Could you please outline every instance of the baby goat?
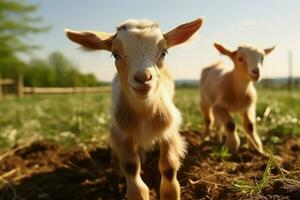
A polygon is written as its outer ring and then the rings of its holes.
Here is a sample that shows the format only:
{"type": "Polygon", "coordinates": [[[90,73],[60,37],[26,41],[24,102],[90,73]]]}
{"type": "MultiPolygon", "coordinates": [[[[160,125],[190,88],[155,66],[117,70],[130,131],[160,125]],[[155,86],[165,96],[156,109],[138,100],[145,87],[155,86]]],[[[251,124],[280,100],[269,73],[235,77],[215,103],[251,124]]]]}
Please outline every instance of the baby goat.
{"type": "Polygon", "coordinates": [[[177,178],[177,171],[180,166],[180,159],[184,157],[186,149],[184,140],[179,133],[179,129],[181,122],[181,117],[180,113],[173,103],[174,87],[174,82],[172,78],[164,65],[164,59],[169,48],[187,41],[202,25],[202,19],[195,19],[197,20],[179,26],[163,35],[157,24],[147,20],[135,21],[137,20],[127,20],[118,27],[116,33],[92,32],[89,31],[81,32],[66,30],[67,37],[71,40],[90,50],[106,50],[111,52],[115,59],[115,65],[117,69],[117,73],[113,81],[112,88],[112,124],[110,138],[110,144],[118,159],[120,168],[125,176],[127,183],[127,196],[129,200],[149,200],[149,189],[140,177],[141,166],[139,150],[149,148],[156,141],[160,144],[160,150],[159,169],[162,176],[160,190],[160,198],[163,200],[180,200],[180,187],[177,178]]]}
{"type": "Polygon", "coordinates": [[[201,94],[201,101],[200,105],[203,113],[205,127],[204,132],[205,135],[209,135],[211,126],[212,126],[213,116],[215,117],[217,122],[224,126],[227,133],[226,143],[225,144],[231,152],[237,152],[240,145],[240,140],[236,130],[235,124],[230,114],[232,112],[239,112],[243,119],[245,130],[250,137],[247,137],[249,144],[254,146],[259,152],[263,153],[263,148],[261,140],[257,134],[255,125],[256,115],[256,103],[257,97],[256,90],[253,83],[259,80],[264,57],[272,51],[274,47],[262,50],[259,50],[253,47],[247,46],[240,46],[236,51],[231,51],[219,44],[214,43],[214,46],[220,53],[229,57],[232,61],[234,65],[233,70],[229,70],[218,63],[203,69],[201,76],[200,86],[201,94]]]}

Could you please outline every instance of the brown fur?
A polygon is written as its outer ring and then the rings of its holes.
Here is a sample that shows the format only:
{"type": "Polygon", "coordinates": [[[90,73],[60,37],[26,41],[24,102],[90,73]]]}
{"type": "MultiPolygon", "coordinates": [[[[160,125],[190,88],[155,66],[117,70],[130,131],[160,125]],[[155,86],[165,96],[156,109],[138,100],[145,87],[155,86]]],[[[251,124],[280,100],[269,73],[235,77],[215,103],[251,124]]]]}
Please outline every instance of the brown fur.
{"type": "MultiPolygon", "coordinates": [[[[245,131],[248,135],[249,143],[257,149],[261,153],[263,153],[263,149],[261,141],[256,132],[255,123],[255,108],[257,96],[253,83],[253,74],[251,70],[252,69],[260,70],[256,65],[261,64],[264,56],[272,51],[275,48],[270,48],[263,51],[258,50],[252,47],[246,46],[239,47],[237,51],[231,51],[218,44],[215,44],[216,49],[221,53],[229,57],[234,64],[233,70],[226,70],[222,64],[223,63],[217,63],[206,68],[202,71],[200,83],[201,95],[201,108],[203,113],[205,126],[204,133],[209,136],[211,126],[212,126],[213,117],[226,128],[227,132],[226,146],[233,152],[237,152],[240,142],[235,126],[234,121],[230,114],[233,112],[240,112],[243,118],[245,131]]],[[[259,77],[254,77],[256,82],[259,77]]]]}

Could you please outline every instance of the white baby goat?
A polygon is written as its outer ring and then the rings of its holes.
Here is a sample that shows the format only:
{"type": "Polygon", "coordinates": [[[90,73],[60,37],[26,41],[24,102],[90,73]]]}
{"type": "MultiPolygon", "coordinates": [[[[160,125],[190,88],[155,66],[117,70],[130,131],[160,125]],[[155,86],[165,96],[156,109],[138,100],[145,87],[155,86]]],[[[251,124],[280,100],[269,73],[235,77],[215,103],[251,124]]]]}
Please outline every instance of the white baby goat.
{"type": "Polygon", "coordinates": [[[163,35],[157,24],[147,20],[135,21],[137,20],[128,20],[119,26],[116,33],[109,33],[85,31],[81,32],[66,30],[66,33],[69,39],[81,45],[85,48],[92,50],[106,50],[111,52],[115,59],[115,65],[117,69],[117,74],[114,79],[112,86],[112,125],[110,137],[110,144],[119,161],[120,167],[126,178],[127,184],[127,198],[130,200],[149,200],[149,189],[140,177],[141,167],[140,158],[138,152],[141,148],[146,149],[153,144],[153,142],[158,141],[160,148],[159,170],[162,176],[160,190],[160,199],[165,200],[180,200],[180,187],[177,178],[177,172],[180,166],[180,159],[184,157],[186,149],[185,142],[179,133],[179,129],[181,122],[181,117],[180,113],[173,103],[174,87],[174,82],[164,65],[164,59],[169,48],[187,41],[202,25],[202,19],[196,19],[196,20],[179,26],[163,35]]]}

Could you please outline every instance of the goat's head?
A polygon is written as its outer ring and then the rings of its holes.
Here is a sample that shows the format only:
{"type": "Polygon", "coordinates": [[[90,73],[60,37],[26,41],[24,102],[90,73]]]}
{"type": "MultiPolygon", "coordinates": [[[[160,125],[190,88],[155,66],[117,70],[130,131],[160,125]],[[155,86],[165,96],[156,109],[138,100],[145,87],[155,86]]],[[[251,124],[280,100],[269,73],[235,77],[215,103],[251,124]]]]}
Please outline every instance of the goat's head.
{"type": "Polygon", "coordinates": [[[91,50],[105,50],[110,51],[115,59],[115,64],[121,84],[121,86],[126,93],[134,97],[141,99],[145,99],[151,95],[156,89],[159,84],[160,78],[160,70],[163,68],[164,58],[169,48],[182,43],[188,40],[201,26],[203,20],[200,18],[191,22],[183,24],[168,32],[163,34],[156,23],[146,20],[137,21],[135,20],[127,20],[118,27],[116,33],[108,33],[89,31],[80,32],[68,30],[66,30],[67,37],[71,40],[81,45],[85,48],[91,50]]]}
{"type": "Polygon", "coordinates": [[[265,55],[267,55],[273,51],[275,47],[276,46],[273,47],[261,50],[258,49],[250,46],[239,46],[237,50],[233,51],[230,50],[219,44],[215,43],[214,45],[218,51],[222,54],[229,56],[234,63],[235,67],[239,68],[240,70],[246,74],[248,79],[252,81],[258,81],[260,77],[260,73],[261,69],[264,59],[265,55]]]}

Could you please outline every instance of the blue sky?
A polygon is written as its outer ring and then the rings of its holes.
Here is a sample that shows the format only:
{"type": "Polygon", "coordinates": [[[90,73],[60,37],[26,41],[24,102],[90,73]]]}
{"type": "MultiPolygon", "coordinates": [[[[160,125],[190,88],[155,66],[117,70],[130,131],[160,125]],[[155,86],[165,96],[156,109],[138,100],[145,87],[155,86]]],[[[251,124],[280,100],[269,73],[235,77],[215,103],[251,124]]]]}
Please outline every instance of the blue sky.
{"type": "Polygon", "coordinates": [[[94,30],[112,32],[119,23],[129,18],[138,19],[147,18],[159,23],[162,31],[167,31],[182,23],[192,20],[201,16],[205,18],[205,22],[199,33],[197,39],[185,45],[170,49],[166,61],[168,67],[176,79],[198,79],[202,68],[218,60],[222,60],[230,64],[227,58],[221,57],[213,47],[213,42],[218,42],[232,48],[236,48],[240,44],[248,43],[261,47],[269,47],[276,44],[276,50],[266,58],[263,73],[263,77],[284,77],[288,75],[287,62],[288,50],[293,52],[294,76],[300,76],[300,10],[300,0],[253,0],[249,1],[241,0],[169,0],[162,1],[158,0],[147,1],[135,0],[76,0],[25,0],[39,5],[40,9],[37,14],[43,18],[45,23],[52,25],[52,30],[46,33],[33,36],[31,41],[44,47],[34,52],[35,57],[45,58],[50,52],[59,51],[63,53],[80,67],[81,71],[94,73],[100,80],[111,80],[115,72],[113,59],[108,52],[81,52],[76,44],[70,42],[65,36],[63,30],[67,28],[78,30],[94,30]]]}

